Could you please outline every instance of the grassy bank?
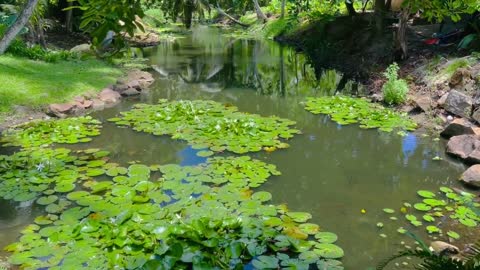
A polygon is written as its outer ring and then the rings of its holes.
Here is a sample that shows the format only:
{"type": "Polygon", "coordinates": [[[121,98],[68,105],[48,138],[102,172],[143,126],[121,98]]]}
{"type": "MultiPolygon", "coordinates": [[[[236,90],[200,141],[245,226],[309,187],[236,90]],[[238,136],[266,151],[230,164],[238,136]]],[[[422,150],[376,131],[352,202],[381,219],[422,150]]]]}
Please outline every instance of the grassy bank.
{"type": "Polygon", "coordinates": [[[55,63],[49,63],[10,56],[0,56],[0,122],[11,113],[12,108],[16,105],[20,105],[35,108],[40,108],[51,103],[65,102],[70,100],[75,96],[91,90],[97,91],[114,82],[122,74],[121,70],[98,60],[73,61],[63,61],[55,63]]]}

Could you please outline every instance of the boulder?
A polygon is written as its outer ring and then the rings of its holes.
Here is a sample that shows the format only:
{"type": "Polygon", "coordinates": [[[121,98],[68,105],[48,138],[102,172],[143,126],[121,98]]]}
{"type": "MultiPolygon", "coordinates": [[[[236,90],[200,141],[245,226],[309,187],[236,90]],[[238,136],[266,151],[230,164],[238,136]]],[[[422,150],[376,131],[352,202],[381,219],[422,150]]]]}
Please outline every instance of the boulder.
{"type": "Polygon", "coordinates": [[[474,165],[468,169],[461,175],[460,180],[461,181],[468,185],[469,185],[473,187],[480,188],[480,165],[474,165]]]}
{"type": "Polygon", "coordinates": [[[118,83],[113,86],[113,90],[114,90],[120,93],[128,89],[130,87],[126,84],[128,83],[118,83]]]}
{"type": "Polygon", "coordinates": [[[140,91],[142,90],[142,88],[139,81],[137,80],[133,80],[129,82],[128,81],[127,87],[133,89],[140,91]]]}
{"type": "Polygon", "coordinates": [[[442,95],[438,101],[437,102],[438,105],[442,107],[444,106],[448,97],[449,93],[445,93],[447,94],[442,95]]]}
{"type": "Polygon", "coordinates": [[[454,136],[465,135],[475,134],[475,126],[467,120],[466,120],[462,118],[460,119],[456,119],[451,122],[448,125],[441,133],[441,137],[442,136],[446,138],[450,138],[454,136]]]}
{"type": "Polygon", "coordinates": [[[66,115],[70,114],[73,110],[75,106],[75,104],[71,103],[66,103],[62,104],[53,104],[49,105],[47,114],[52,115],[56,117],[62,118],[66,117],[66,115]]]}
{"type": "Polygon", "coordinates": [[[139,95],[140,93],[139,91],[133,88],[128,88],[128,89],[122,92],[121,95],[124,96],[132,96],[139,95]]]}
{"type": "Polygon", "coordinates": [[[480,147],[480,141],[478,136],[474,135],[462,135],[458,136],[455,136],[450,139],[448,143],[446,152],[451,155],[458,157],[465,160],[469,157],[472,152],[480,147]]]}
{"type": "Polygon", "coordinates": [[[433,106],[433,102],[430,97],[426,96],[419,96],[421,97],[416,97],[414,98],[416,107],[423,111],[423,112],[427,112],[431,110],[433,106]]]}
{"type": "Polygon", "coordinates": [[[97,110],[101,110],[105,108],[105,102],[101,101],[103,100],[97,99],[93,99],[92,102],[92,109],[97,110]]]}
{"type": "Polygon", "coordinates": [[[449,84],[449,86],[453,88],[462,87],[465,83],[467,80],[471,79],[472,74],[471,73],[468,69],[464,68],[458,68],[454,73],[451,78],[449,84]]]}
{"type": "Polygon", "coordinates": [[[116,103],[121,99],[121,95],[117,92],[109,88],[106,88],[100,92],[97,98],[107,104],[116,103]]]}
{"type": "Polygon", "coordinates": [[[472,113],[472,110],[473,102],[472,98],[460,92],[455,90],[451,90],[445,102],[444,106],[445,110],[449,111],[449,112],[462,117],[469,118],[472,113]]]}
{"type": "Polygon", "coordinates": [[[430,244],[430,250],[434,252],[435,254],[440,255],[450,255],[459,254],[460,252],[459,248],[448,243],[440,241],[435,241],[430,244]]]}
{"type": "Polygon", "coordinates": [[[472,119],[476,121],[478,123],[480,123],[480,108],[476,110],[475,110],[473,114],[472,115],[472,119]]]}

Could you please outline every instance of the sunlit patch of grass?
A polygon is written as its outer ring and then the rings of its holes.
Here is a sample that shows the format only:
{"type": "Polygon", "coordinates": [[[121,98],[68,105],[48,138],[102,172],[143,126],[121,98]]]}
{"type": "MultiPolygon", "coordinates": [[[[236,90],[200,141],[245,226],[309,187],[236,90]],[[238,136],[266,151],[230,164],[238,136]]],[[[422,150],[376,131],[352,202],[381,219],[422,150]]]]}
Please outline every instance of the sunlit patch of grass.
{"type": "Polygon", "coordinates": [[[50,63],[9,56],[0,56],[0,114],[7,115],[14,105],[20,105],[32,107],[40,107],[47,104],[67,101],[78,95],[90,90],[97,91],[114,82],[122,74],[121,70],[99,60],[71,61],[63,61],[56,63],[50,63]]]}
{"type": "Polygon", "coordinates": [[[450,77],[460,68],[464,68],[469,66],[470,64],[470,62],[466,59],[457,59],[459,60],[455,60],[445,68],[443,72],[449,76],[450,77]]]}

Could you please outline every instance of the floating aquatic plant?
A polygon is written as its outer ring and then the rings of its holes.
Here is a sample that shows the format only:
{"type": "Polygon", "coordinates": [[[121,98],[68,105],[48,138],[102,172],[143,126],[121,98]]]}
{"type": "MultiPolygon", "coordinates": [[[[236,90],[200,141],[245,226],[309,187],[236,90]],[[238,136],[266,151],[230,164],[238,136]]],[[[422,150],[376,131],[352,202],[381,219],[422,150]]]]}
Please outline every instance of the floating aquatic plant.
{"type": "Polygon", "coordinates": [[[328,96],[324,97],[311,97],[307,99],[305,108],[312,113],[317,114],[326,114],[331,116],[332,120],[342,125],[346,125],[350,124],[359,123],[361,128],[369,129],[374,128],[380,129],[381,131],[390,132],[394,130],[407,131],[411,131],[416,129],[416,123],[405,114],[398,113],[392,110],[372,103],[365,99],[342,96],[328,96]]]}
{"type": "Polygon", "coordinates": [[[89,154],[81,153],[81,156],[73,155],[70,150],[61,148],[57,149],[42,148],[19,151],[10,156],[0,155],[0,197],[7,200],[12,200],[20,202],[29,201],[39,198],[37,203],[43,205],[48,205],[58,200],[54,193],[61,194],[66,193],[75,189],[77,181],[88,179],[88,173],[89,169],[80,167],[77,163],[88,162],[93,162],[97,161],[93,155],[89,154]],[[79,161],[80,157],[85,161],[79,161]]]}
{"type": "MultiPolygon", "coordinates": [[[[258,187],[272,175],[280,174],[274,166],[248,157],[209,158],[205,164],[184,167],[176,165],[150,166],[135,164],[125,167],[81,157],[72,161],[80,166],[80,171],[103,170],[108,176],[83,182],[84,190],[71,190],[64,196],[57,194],[48,194],[38,199],[38,204],[47,205],[47,215],[36,218],[34,224],[27,227],[18,242],[7,247],[13,254],[10,259],[11,263],[28,268],[103,269],[121,268],[128,269],[177,269],[202,267],[212,269],[236,268],[250,263],[257,268],[287,268],[308,269],[312,264],[329,269],[343,269],[340,259],[344,254],[343,250],[335,244],[337,237],[334,233],[320,232],[319,226],[308,222],[313,217],[309,213],[289,211],[284,205],[269,205],[272,195],[265,191],[252,191],[250,187],[258,187]]],[[[100,152],[87,150],[79,154],[92,155],[100,152]]]]}
{"type": "Polygon", "coordinates": [[[130,111],[121,113],[122,117],[109,119],[121,126],[131,126],[134,130],[159,135],[170,135],[174,139],[179,139],[187,141],[196,149],[209,149],[214,152],[200,151],[200,156],[209,156],[216,152],[228,151],[240,154],[265,150],[272,151],[278,148],[287,148],[288,144],[281,139],[290,139],[300,131],[290,128],[296,122],[276,117],[262,117],[258,115],[239,112],[236,107],[223,105],[217,102],[197,100],[191,101],[174,101],[160,100],[159,104],[153,105],[140,104],[130,111]]]}
{"type": "MultiPolygon", "coordinates": [[[[419,190],[417,193],[422,200],[413,204],[409,203],[404,203],[404,207],[401,208],[401,212],[406,213],[405,218],[412,225],[416,227],[425,226],[426,231],[430,234],[439,234],[443,236],[444,231],[437,225],[441,223],[446,223],[445,218],[451,219],[449,223],[456,226],[475,227],[480,223],[480,217],[479,212],[480,204],[474,201],[475,195],[465,192],[457,192],[447,187],[441,187],[439,192],[435,193],[427,190],[419,190]],[[440,217],[442,222],[435,223],[440,217]]],[[[458,239],[462,236],[456,232],[447,230],[446,235],[454,239],[458,239]]],[[[383,211],[389,214],[394,214],[394,211],[387,211],[383,211]]],[[[406,233],[405,229],[401,228],[401,233],[406,233]]]]}
{"type": "Polygon", "coordinates": [[[50,120],[34,121],[21,125],[17,126],[6,131],[0,141],[0,142],[5,143],[5,146],[20,146],[26,148],[50,145],[54,143],[67,144],[73,144],[92,141],[91,137],[100,135],[101,123],[90,116],[50,120]]]}

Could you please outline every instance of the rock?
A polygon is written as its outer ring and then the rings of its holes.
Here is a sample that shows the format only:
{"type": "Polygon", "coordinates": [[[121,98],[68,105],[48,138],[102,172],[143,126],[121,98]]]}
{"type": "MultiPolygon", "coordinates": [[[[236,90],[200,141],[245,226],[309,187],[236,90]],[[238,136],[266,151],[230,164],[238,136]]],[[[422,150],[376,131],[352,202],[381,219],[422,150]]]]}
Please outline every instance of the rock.
{"type": "Polygon", "coordinates": [[[79,103],[83,104],[85,101],[85,97],[81,96],[77,96],[75,97],[74,97],[73,101],[77,103],[79,103]]]}
{"type": "Polygon", "coordinates": [[[426,96],[422,96],[420,97],[415,97],[414,100],[417,108],[421,109],[423,112],[427,112],[431,110],[433,106],[432,107],[433,102],[430,97],[426,96]]]}
{"type": "Polygon", "coordinates": [[[430,250],[437,254],[446,255],[452,255],[460,253],[460,251],[457,247],[445,242],[439,241],[435,241],[430,244],[430,250]]]}
{"type": "Polygon", "coordinates": [[[83,54],[84,53],[88,53],[92,52],[90,44],[81,44],[76,46],[69,50],[71,51],[71,52],[83,54]]]}
{"type": "Polygon", "coordinates": [[[448,97],[449,93],[445,93],[447,94],[442,95],[438,101],[437,102],[438,105],[442,107],[444,106],[448,97]]]}
{"type": "Polygon", "coordinates": [[[117,84],[113,86],[113,90],[114,90],[120,93],[128,89],[130,87],[126,84],[122,83],[121,84],[117,84]]]}
{"type": "Polygon", "coordinates": [[[448,125],[441,133],[441,137],[442,136],[446,138],[450,138],[454,136],[465,135],[475,134],[474,130],[475,126],[467,120],[466,120],[462,118],[460,119],[456,119],[451,122],[448,125]]]}
{"type": "Polygon", "coordinates": [[[47,114],[52,115],[56,117],[62,118],[66,117],[67,114],[70,114],[73,110],[75,106],[75,104],[71,103],[66,103],[62,104],[53,104],[49,105],[47,114]]]}
{"type": "Polygon", "coordinates": [[[472,115],[472,119],[476,121],[478,123],[480,123],[480,108],[476,110],[475,110],[473,114],[472,115]]]}
{"type": "Polygon", "coordinates": [[[129,88],[132,88],[137,90],[140,91],[142,90],[142,88],[139,81],[137,80],[133,80],[131,81],[127,84],[128,89],[129,88]]]}
{"type": "Polygon", "coordinates": [[[480,188],[480,165],[474,165],[468,169],[461,175],[460,180],[461,181],[468,185],[478,188],[480,188]]]}
{"type": "Polygon", "coordinates": [[[128,88],[128,89],[122,92],[121,95],[124,96],[132,96],[139,95],[140,93],[139,91],[133,88],[128,88]]]}
{"type": "Polygon", "coordinates": [[[461,116],[469,119],[472,112],[473,99],[468,96],[462,93],[455,90],[451,90],[448,96],[444,105],[444,108],[448,111],[456,115],[461,116]]]}
{"type": "Polygon", "coordinates": [[[470,79],[472,74],[471,73],[468,69],[464,68],[458,68],[454,73],[451,78],[449,84],[449,86],[453,88],[462,87],[465,83],[467,79],[470,79]]]}
{"type": "Polygon", "coordinates": [[[92,109],[97,110],[101,110],[105,108],[105,102],[101,101],[103,100],[97,99],[93,99],[92,102],[92,109]]]}
{"type": "Polygon", "coordinates": [[[370,96],[372,97],[371,98],[372,102],[374,102],[379,103],[383,101],[383,96],[380,94],[374,94],[370,96]]]}
{"type": "Polygon", "coordinates": [[[480,141],[478,136],[474,135],[461,135],[459,136],[455,136],[450,139],[447,145],[447,149],[446,152],[451,155],[458,157],[462,159],[467,159],[474,150],[480,147],[480,141]]]}
{"type": "Polygon", "coordinates": [[[99,99],[105,103],[107,104],[116,103],[120,100],[121,96],[119,93],[109,88],[106,88],[100,92],[98,96],[98,100],[99,99]]]}

